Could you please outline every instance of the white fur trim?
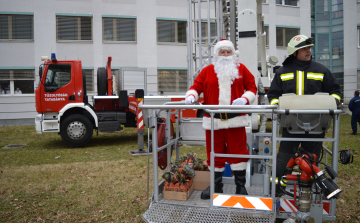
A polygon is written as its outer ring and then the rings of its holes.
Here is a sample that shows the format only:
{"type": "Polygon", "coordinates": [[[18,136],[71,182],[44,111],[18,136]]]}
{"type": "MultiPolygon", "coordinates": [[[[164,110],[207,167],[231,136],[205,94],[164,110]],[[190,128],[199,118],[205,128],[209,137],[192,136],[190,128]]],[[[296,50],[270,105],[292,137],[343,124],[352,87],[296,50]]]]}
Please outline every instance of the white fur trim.
{"type": "Polygon", "coordinates": [[[186,96],[184,97],[187,97],[192,94],[193,96],[194,94],[195,98],[196,102],[199,98],[199,96],[197,92],[198,91],[193,90],[189,90],[186,92],[186,96]]]}
{"type": "Polygon", "coordinates": [[[230,164],[231,170],[234,171],[246,170],[247,166],[247,162],[243,162],[239,163],[236,163],[230,164]]]}
{"type": "Polygon", "coordinates": [[[231,41],[227,40],[222,40],[218,42],[214,47],[214,54],[217,55],[218,55],[218,54],[220,50],[220,49],[225,48],[230,48],[232,50],[233,54],[235,53],[235,49],[233,43],[231,41]]]}
{"type": "MultiPolygon", "coordinates": [[[[226,121],[222,121],[219,119],[214,118],[214,130],[224,129],[242,127],[246,127],[250,126],[250,119],[248,115],[247,114],[244,116],[239,116],[229,119],[226,121]]],[[[209,117],[205,117],[204,115],[203,120],[203,128],[206,130],[211,130],[211,118],[209,117]]]]}
{"type": "Polygon", "coordinates": [[[250,104],[253,103],[255,98],[256,98],[256,96],[253,92],[249,91],[247,91],[240,97],[244,97],[247,98],[250,104]]]}
{"type": "MultiPolygon", "coordinates": [[[[215,172],[224,172],[225,168],[226,167],[220,168],[215,167],[215,172]]],[[[210,165],[209,168],[210,170],[210,165]]]]}
{"type": "Polygon", "coordinates": [[[219,105],[230,105],[231,93],[231,81],[229,76],[223,76],[223,78],[222,79],[218,79],[219,87],[219,105]]]}

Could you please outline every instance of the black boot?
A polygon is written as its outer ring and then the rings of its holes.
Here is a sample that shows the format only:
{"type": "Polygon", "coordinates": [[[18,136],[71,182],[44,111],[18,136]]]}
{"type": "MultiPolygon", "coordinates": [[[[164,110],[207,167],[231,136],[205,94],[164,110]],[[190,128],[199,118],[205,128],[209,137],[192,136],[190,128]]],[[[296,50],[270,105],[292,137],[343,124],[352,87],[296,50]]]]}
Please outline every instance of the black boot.
{"type": "MultiPolygon", "coordinates": [[[[215,178],[214,182],[215,186],[214,191],[216,193],[223,193],[223,187],[222,178],[223,172],[215,172],[215,178]]],[[[209,185],[201,194],[201,199],[210,199],[210,187],[209,185]]]]}
{"type": "Polygon", "coordinates": [[[242,170],[240,171],[232,171],[235,177],[236,191],[235,195],[236,194],[248,195],[248,194],[245,187],[246,181],[246,170],[242,170]]]}

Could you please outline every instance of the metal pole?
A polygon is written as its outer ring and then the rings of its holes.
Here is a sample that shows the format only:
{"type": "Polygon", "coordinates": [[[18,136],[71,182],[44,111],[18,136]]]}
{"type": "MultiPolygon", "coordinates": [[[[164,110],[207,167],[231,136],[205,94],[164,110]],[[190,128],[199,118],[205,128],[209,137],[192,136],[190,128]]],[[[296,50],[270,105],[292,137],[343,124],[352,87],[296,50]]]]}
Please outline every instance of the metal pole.
{"type": "Polygon", "coordinates": [[[216,8],[215,12],[217,15],[216,14],[217,24],[217,41],[220,41],[222,34],[221,35],[222,30],[221,28],[223,24],[221,24],[222,19],[220,18],[222,15],[222,3],[221,5],[220,1],[216,1],[216,8]]]}
{"type": "Polygon", "coordinates": [[[237,45],[236,38],[236,4],[235,0],[230,0],[230,39],[233,44],[234,44],[235,48],[237,48],[236,45],[237,45]]]}
{"type": "Polygon", "coordinates": [[[187,36],[188,60],[188,87],[190,87],[193,83],[194,70],[193,57],[193,40],[194,42],[193,35],[193,28],[192,9],[192,0],[188,0],[188,24],[187,31],[188,29],[187,36]]]}
{"type": "Polygon", "coordinates": [[[153,124],[152,138],[152,142],[153,166],[153,177],[154,195],[154,201],[157,202],[158,202],[159,199],[158,196],[159,191],[158,186],[158,152],[157,131],[157,127],[156,110],[153,110],[153,119],[152,126],[153,124]]]}
{"type": "Polygon", "coordinates": [[[211,117],[211,143],[210,164],[211,162],[210,171],[210,197],[211,201],[210,204],[210,208],[213,208],[213,198],[212,200],[214,193],[214,184],[215,162],[214,145],[214,113],[210,113],[211,117]]]}
{"type": "MultiPolygon", "coordinates": [[[[273,111],[272,116],[272,155],[273,159],[272,160],[272,171],[271,176],[272,174],[272,181],[271,185],[272,185],[271,192],[271,196],[274,200],[275,199],[276,175],[276,166],[277,160],[276,162],[277,149],[277,145],[279,133],[279,131],[277,123],[277,113],[276,115],[273,111]]],[[[274,203],[273,206],[275,205],[274,203]]]]}
{"type": "MultiPolygon", "coordinates": [[[[337,139],[332,144],[332,164],[333,168],[336,173],[338,172],[338,164],[339,156],[338,158],[339,146],[339,138],[340,120],[340,115],[338,114],[334,116],[333,127],[333,138],[337,139]]],[[[335,199],[331,199],[330,212],[330,216],[335,216],[336,210],[336,201],[335,199]]],[[[333,180],[336,185],[337,183],[337,178],[336,178],[333,180]]]]}
{"type": "MultiPolygon", "coordinates": [[[[171,135],[170,131],[171,127],[170,124],[171,126],[171,116],[170,111],[172,110],[166,110],[166,137],[167,141],[166,139],[166,144],[169,144],[171,140],[171,135]]],[[[167,148],[167,167],[169,171],[169,165],[171,161],[171,145],[168,145],[167,148]]]]}
{"type": "Polygon", "coordinates": [[[208,53],[209,51],[208,58],[208,63],[207,63],[208,65],[211,64],[211,36],[210,19],[210,0],[207,0],[207,19],[208,35],[208,53]]]}
{"type": "Polygon", "coordinates": [[[202,69],[202,38],[201,21],[202,23],[201,16],[201,0],[198,0],[198,34],[199,38],[198,42],[199,48],[199,68],[202,69]]]}
{"type": "MultiPolygon", "coordinates": [[[[180,137],[179,124],[180,117],[179,114],[179,109],[177,109],[176,112],[176,117],[177,115],[176,122],[176,138],[178,139],[180,137]]],[[[176,151],[176,160],[179,160],[179,147],[177,146],[178,142],[177,140],[175,145],[176,151]]]]}

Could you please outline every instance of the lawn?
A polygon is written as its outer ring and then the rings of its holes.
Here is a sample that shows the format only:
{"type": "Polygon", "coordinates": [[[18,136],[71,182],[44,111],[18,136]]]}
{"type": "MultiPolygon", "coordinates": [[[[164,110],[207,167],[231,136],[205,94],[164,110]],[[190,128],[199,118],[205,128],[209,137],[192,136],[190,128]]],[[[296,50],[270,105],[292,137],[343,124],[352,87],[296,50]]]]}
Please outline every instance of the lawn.
{"type": "MultiPolygon", "coordinates": [[[[57,133],[36,134],[34,126],[1,126],[0,131],[0,222],[143,222],[141,216],[148,208],[148,194],[152,194],[152,160],[150,156],[150,187],[148,187],[148,156],[131,156],[129,150],[137,150],[137,141],[136,128],[127,128],[121,133],[95,133],[89,144],[83,148],[74,148],[68,147],[57,133]],[[10,144],[26,144],[25,146],[16,148],[2,148],[10,144]]],[[[340,131],[340,150],[345,149],[351,151],[354,156],[354,163],[349,165],[339,165],[339,173],[338,184],[343,191],[337,202],[336,222],[360,222],[360,195],[359,174],[360,166],[358,162],[360,134],[356,136],[348,134],[351,130],[350,123],[350,116],[344,114],[341,118],[340,131]]],[[[191,151],[198,153],[201,158],[206,159],[205,148],[201,146],[182,146],[179,155],[184,155],[191,151]]],[[[331,148],[329,143],[326,147],[331,148]]],[[[163,173],[159,169],[159,174],[163,173]]]]}

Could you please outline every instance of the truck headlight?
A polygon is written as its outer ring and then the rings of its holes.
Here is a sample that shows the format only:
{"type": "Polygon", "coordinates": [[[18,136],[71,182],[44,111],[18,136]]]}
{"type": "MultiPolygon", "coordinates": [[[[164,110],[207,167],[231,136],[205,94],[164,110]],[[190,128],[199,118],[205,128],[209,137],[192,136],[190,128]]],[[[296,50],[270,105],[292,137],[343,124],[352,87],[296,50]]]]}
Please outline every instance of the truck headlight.
{"type": "Polygon", "coordinates": [[[36,122],[40,122],[44,119],[42,119],[42,114],[38,114],[37,116],[36,114],[35,121],[36,122]]]}

